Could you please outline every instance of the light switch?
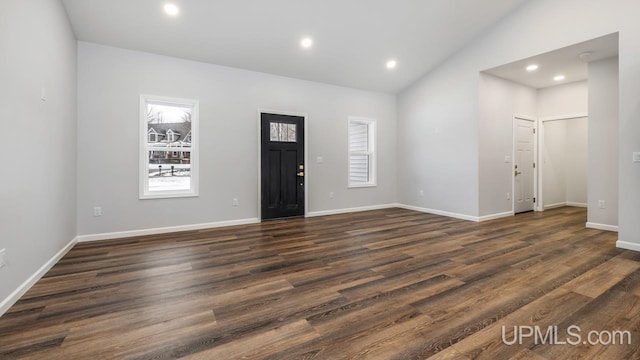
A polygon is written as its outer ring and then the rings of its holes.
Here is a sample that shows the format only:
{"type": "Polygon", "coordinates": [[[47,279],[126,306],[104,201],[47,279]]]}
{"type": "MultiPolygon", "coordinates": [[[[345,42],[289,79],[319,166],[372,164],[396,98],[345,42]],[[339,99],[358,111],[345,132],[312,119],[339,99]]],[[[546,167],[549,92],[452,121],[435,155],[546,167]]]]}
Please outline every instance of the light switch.
{"type": "Polygon", "coordinates": [[[319,164],[323,163],[323,158],[322,156],[318,156],[317,159],[317,163],[319,164]]]}
{"type": "Polygon", "coordinates": [[[510,163],[511,161],[511,156],[505,156],[504,161],[506,163],[510,163]]]}
{"type": "Polygon", "coordinates": [[[42,86],[41,89],[41,101],[46,101],[46,90],[44,86],[42,86]]]}
{"type": "Polygon", "coordinates": [[[633,162],[638,163],[640,163],[640,152],[634,152],[633,155],[633,162]]]}

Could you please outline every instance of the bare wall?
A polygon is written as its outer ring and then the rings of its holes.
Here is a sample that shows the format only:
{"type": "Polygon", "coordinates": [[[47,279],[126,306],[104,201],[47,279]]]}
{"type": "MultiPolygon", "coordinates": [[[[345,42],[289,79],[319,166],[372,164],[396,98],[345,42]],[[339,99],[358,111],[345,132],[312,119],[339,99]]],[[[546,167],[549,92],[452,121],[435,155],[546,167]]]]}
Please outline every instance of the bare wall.
{"type": "Polygon", "coordinates": [[[0,181],[0,249],[5,248],[7,266],[0,269],[0,301],[11,301],[8,296],[76,237],[76,41],[61,2],[56,0],[3,0],[0,16],[0,107],[2,115],[3,146],[6,150],[0,181]],[[46,102],[41,100],[41,90],[44,86],[46,102]]]}
{"type": "Polygon", "coordinates": [[[308,113],[308,139],[307,188],[309,192],[309,212],[396,203],[396,177],[395,173],[396,145],[396,103],[393,95],[351,89],[145,53],[79,42],[79,102],[78,119],[79,151],[78,230],[80,235],[95,234],[232,220],[257,218],[258,212],[258,109],[264,109],[308,113]],[[200,100],[200,196],[195,198],[138,200],[138,106],[140,93],[200,100]],[[347,189],[347,118],[352,115],[377,119],[377,187],[347,189]],[[93,206],[102,206],[102,217],[93,217],[93,206]],[[233,197],[239,198],[240,207],[232,207],[233,197]],[[324,163],[316,163],[317,156],[323,156],[324,163]],[[335,194],[333,199],[328,198],[331,191],[335,194]]]}

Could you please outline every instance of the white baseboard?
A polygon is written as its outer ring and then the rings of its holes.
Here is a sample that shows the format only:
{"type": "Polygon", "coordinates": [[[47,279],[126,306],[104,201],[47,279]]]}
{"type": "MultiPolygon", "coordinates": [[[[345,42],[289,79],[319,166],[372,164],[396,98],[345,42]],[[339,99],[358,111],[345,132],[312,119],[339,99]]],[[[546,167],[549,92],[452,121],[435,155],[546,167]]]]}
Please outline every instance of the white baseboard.
{"type": "Polygon", "coordinates": [[[239,225],[253,224],[261,222],[256,218],[251,218],[247,219],[233,220],[208,223],[175,226],[169,227],[155,228],[105,233],[85,235],[80,235],[76,238],[78,242],[85,242],[102,240],[124,238],[138,236],[150,235],[167,233],[214,228],[239,225]]]}
{"type": "Polygon", "coordinates": [[[402,207],[398,204],[392,203],[394,204],[386,204],[369,206],[349,208],[319,211],[308,212],[306,217],[314,217],[340,214],[356,212],[365,211],[384,209],[398,207],[402,207]]]}
{"type": "Polygon", "coordinates": [[[636,251],[640,251],[640,244],[623,241],[618,240],[616,243],[616,247],[618,248],[636,251]]]}
{"type": "Polygon", "coordinates": [[[516,214],[512,211],[508,211],[510,212],[498,213],[489,215],[481,216],[478,219],[479,222],[487,221],[506,217],[514,216],[516,214]]]}
{"type": "Polygon", "coordinates": [[[566,202],[566,206],[579,207],[587,208],[588,206],[588,204],[584,203],[570,202],[566,202]]]}
{"type": "Polygon", "coordinates": [[[567,203],[565,202],[561,203],[557,203],[546,205],[543,206],[544,210],[552,209],[567,206],[567,203]]]}
{"type": "Polygon", "coordinates": [[[618,232],[618,226],[603,224],[595,223],[591,222],[587,222],[586,225],[587,228],[609,231],[618,232]]]}
{"type": "Polygon", "coordinates": [[[44,264],[33,274],[15,290],[6,298],[0,302],[0,317],[12,306],[40,279],[78,242],[77,238],[74,238],[44,264]]]}
{"type": "MultiPolygon", "coordinates": [[[[431,214],[438,215],[455,218],[470,221],[479,222],[480,218],[476,216],[455,213],[438,210],[431,209],[419,207],[411,205],[400,204],[396,204],[396,206],[402,208],[431,214]]],[[[491,216],[493,215],[488,215],[491,216]]]]}

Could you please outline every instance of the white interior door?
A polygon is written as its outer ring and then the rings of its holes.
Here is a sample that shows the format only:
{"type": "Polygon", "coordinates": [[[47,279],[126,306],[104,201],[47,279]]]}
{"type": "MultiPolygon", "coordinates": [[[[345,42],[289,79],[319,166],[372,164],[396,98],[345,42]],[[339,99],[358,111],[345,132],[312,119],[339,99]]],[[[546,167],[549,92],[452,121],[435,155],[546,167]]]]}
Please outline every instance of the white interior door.
{"type": "Polygon", "coordinates": [[[515,155],[514,172],[515,180],[514,209],[515,213],[519,213],[534,210],[534,178],[535,174],[534,167],[535,155],[534,157],[535,137],[535,122],[528,120],[516,118],[514,123],[515,129],[515,155]]]}

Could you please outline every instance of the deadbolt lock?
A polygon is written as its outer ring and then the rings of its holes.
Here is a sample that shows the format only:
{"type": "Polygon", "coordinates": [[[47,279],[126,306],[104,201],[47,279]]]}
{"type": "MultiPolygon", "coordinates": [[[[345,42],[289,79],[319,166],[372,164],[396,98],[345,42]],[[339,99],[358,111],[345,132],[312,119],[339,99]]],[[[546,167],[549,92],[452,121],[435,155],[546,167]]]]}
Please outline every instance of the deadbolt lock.
{"type": "Polygon", "coordinates": [[[304,165],[299,165],[299,169],[302,170],[304,169],[304,165]]]}

